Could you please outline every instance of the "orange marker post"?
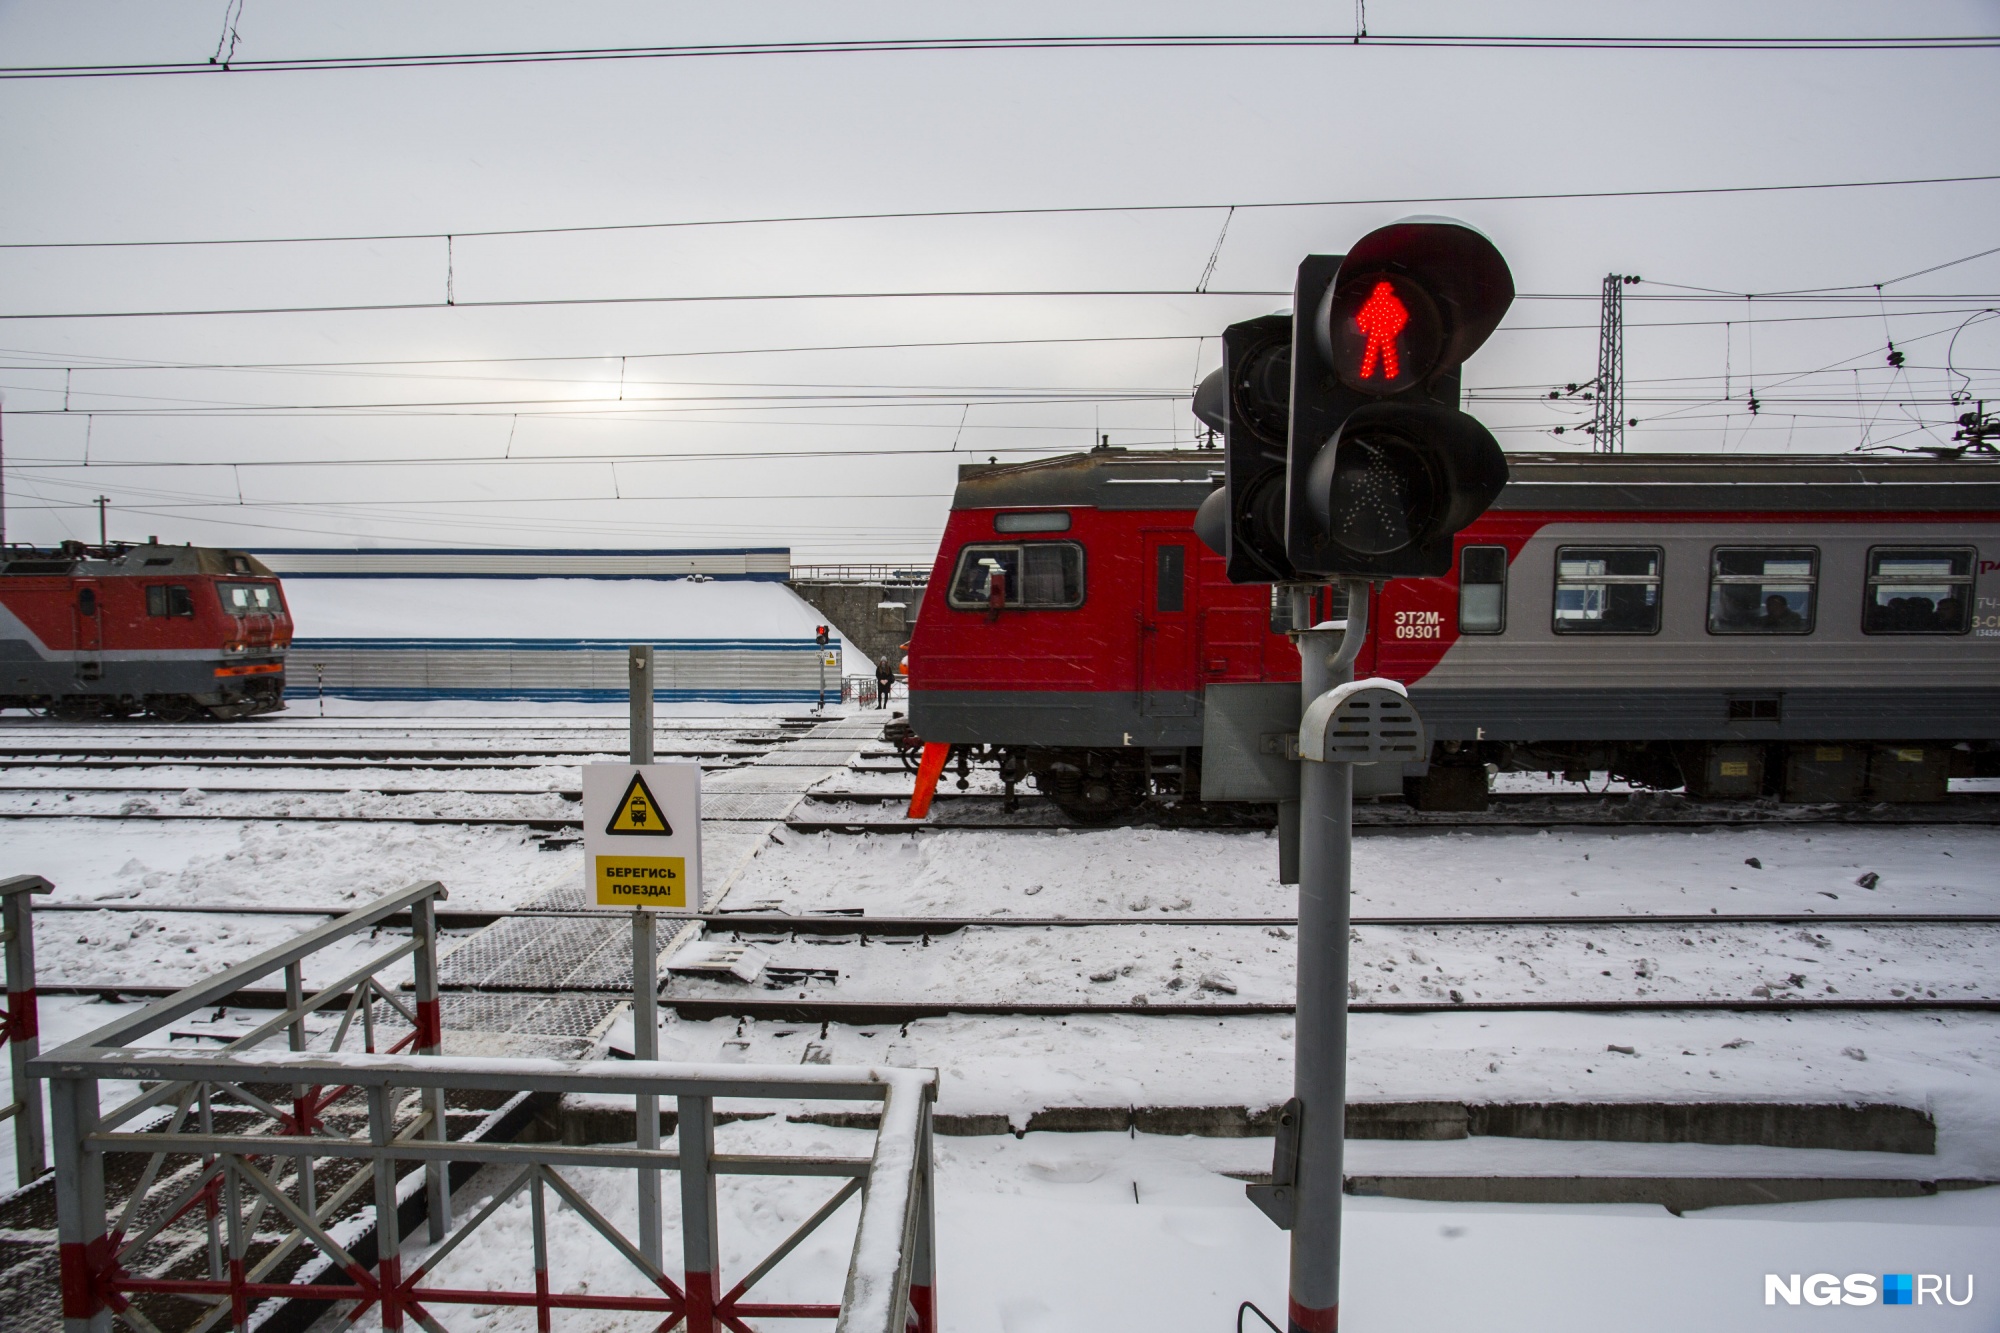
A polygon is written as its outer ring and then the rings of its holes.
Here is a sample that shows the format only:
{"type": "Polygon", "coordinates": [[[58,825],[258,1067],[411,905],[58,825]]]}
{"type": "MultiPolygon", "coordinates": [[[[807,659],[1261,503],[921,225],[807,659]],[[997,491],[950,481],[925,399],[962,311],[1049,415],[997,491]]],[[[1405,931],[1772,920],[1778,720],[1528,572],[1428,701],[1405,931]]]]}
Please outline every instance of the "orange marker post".
{"type": "Polygon", "coordinates": [[[929,742],[924,744],[914,790],[906,817],[919,821],[927,817],[938,783],[948,760],[951,748],[948,743],[929,742]]]}

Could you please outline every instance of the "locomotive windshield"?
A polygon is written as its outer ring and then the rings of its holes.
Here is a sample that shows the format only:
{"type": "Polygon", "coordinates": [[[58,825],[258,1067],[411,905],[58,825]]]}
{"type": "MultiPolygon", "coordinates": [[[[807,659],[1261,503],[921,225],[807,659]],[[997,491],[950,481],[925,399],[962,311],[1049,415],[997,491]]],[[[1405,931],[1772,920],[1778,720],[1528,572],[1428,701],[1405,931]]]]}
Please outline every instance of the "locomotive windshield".
{"type": "Polygon", "coordinates": [[[1084,594],[1082,547],[1068,542],[1038,542],[1013,545],[984,544],[968,546],[961,551],[949,598],[952,606],[964,608],[988,608],[997,574],[1004,594],[1004,606],[1012,608],[1066,608],[1081,605],[1084,594]]]}
{"type": "Polygon", "coordinates": [[[278,585],[274,583],[219,582],[216,586],[225,610],[232,615],[269,614],[282,612],[284,608],[278,585]]]}

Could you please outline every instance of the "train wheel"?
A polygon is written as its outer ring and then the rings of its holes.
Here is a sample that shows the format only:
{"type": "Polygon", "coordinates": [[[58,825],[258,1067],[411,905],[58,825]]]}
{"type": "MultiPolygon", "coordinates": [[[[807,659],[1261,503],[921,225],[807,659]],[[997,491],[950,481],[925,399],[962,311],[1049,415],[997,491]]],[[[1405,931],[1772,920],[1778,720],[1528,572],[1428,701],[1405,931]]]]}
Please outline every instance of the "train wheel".
{"type": "Polygon", "coordinates": [[[1030,759],[1034,784],[1071,818],[1083,824],[1104,824],[1137,810],[1148,796],[1143,757],[1122,751],[1084,750],[1049,752],[1041,765],[1030,759]]]}
{"type": "Polygon", "coordinates": [[[147,700],[146,713],[157,721],[173,724],[185,723],[196,716],[199,708],[191,701],[183,698],[160,697],[147,700]]]}
{"type": "Polygon", "coordinates": [[[102,711],[101,706],[95,700],[79,697],[71,697],[59,701],[48,711],[55,720],[63,722],[80,722],[90,720],[100,716],[102,711]]]}

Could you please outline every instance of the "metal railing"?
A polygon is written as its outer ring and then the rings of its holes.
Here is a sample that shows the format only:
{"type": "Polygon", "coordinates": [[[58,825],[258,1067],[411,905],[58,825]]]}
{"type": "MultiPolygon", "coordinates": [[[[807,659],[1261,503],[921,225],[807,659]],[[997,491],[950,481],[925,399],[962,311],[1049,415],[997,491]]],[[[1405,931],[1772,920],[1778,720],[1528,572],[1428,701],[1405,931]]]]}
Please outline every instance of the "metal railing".
{"type": "Polygon", "coordinates": [[[33,951],[33,895],[49,893],[53,887],[45,878],[29,875],[0,880],[0,942],[4,942],[6,1002],[0,1013],[0,1034],[4,1036],[9,1051],[12,1101],[0,1111],[0,1118],[13,1120],[17,1186],[26,1186],[45,1170],[44,1112],[40,1081],[29,1068],[39,1049],[39,1022],[33,951]]]}
{"type": "Polygon", "coordinates": [[[834,564],[830,565],[792,565],[790,577],[793,582],[816,582],[913,584],[927,582],[931,569],[879,564],[834,564]]]}
{"type": "Polygon", "coordinates": [[[350,1323],[373,1313],[385,1330],[412,1323],[442,1333],[438,1312],[449,1306],[533,1308],[544,1331],[556,1309],[643,1312],[696,1333],[748,1333],[747,1319],[827,1318],[856,1333],[934,1330],[931,1129],[935,1071],[885,1068],[707,1066],[656,1062],[453,1057],[441,1054],[433,904],[445,891],[432,882],[387,897],[38,1059],[35,1070],[51,1083],[65,1331],[109,1331],[114,1318],[139,1333],[248,1326],[255,1307],[271,1299],[356,1302],[350,1323]],[[448,1139],[447,1103],[512,1109],[532,1098],[583,1093],[677,1098],[677,1150],[448,1139]],[[881,1113],[872,1156],[839,1158],[717,1153],[715,1098],[879,1101],[881,1113]],[[821,1207],[726,1291],[722,1287],[715,1184],[721,1175],[826,1177],[843,1183],[821,1207]],[[630,1170],[636,1182],[670,1169],[680,1173],[684,1264],[679,1282],[664,1270],[657,1223],[628,1238],[562,1172],[581,1167],[630,1170]],[[841,1303],[752,1302],[750,1290],[858,1191],[863,1202],[841,1303]],[[500,1243],[490,1219],[525,1193],[530,1251],[513,1271],[533,1271],[532,1291],[437,1286],[441,1265],[471,1238],[500,1243]],[[232,992],[283,969],[288,1008],[216,1049],[136,1045],[190,1015],[223,1006],[232,992]],[[599,1270],[565,1289],[549,1266],[551,1202],[608,1242],[643,1290],[625,1295],[599,1270]],[[338,942],[345,947],[402,911],[411,912],[415,929],[310,997],[300,984],[303,959],[338,942]],[[453,1225],[448,1166],[490,1170],[495,1187],[474,1215],[453,1225]],[[431,1251],[403,1273],[405,1214],[422,1203],[431,1251]],[[414,965],[413,1007],[404,1006],[383,971],[409,957],[414,965]],[[132,1187],[116,1217],[107,1215],[107,1160],[132,1187]],[[104,1083],[138,1082],[139,1092],[103,1111],[104,1083]],[[307,1032],[308,1018],[343,1013],[331,1036],[307,1032]],[[410,1031],[377,1053],[377,1013],[384,1024],[410,1031]],[[357,1029],[366,1049],[342,1049],[357,1029]]]}

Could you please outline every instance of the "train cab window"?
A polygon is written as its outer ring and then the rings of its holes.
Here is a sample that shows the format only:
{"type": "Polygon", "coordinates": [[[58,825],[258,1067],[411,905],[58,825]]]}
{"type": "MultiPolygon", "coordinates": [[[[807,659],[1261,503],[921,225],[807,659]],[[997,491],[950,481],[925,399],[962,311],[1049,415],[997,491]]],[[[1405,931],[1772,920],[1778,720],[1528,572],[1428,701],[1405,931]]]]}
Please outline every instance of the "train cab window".
{"type": "Polygon", "coordinates": [[[1502,546],[1466,546],[1460,553],[1460,586],[1459,631],[1464,634],[1498,634],[1504,631],[1506,594],[1507,552],[1502,546]]]}
{"type": "Polygon", "coordinates": [[[988,609],[997,576],[1006,608],[1051,609],[1078,607],[1084,600],[1084,564],[1082,547],[1070,542],[1038,542],[1009,545],[993,544],[970,545],[962,549],[950,589],[949,605],[963,609],[988,609]]]}
{"type": "Polygon", "coordinates": [[[191,594],[187,587],[176,585],[154,585],[146,587],[147,614],[152,617],[193,617],[194,611],[191,594]]]}
{"type": "Polygon", "coordinates": [[[1707,630],[1712,634],[1810,634],[1814,629],[1818,551],[1811,548],[1717,548],[1713,553],[1707,630]]]}
{"type": "Polygon", "coordinates": [[[224,608],[230,614],[239,616],[263,613],[275,613],[284,610],[276,583],[258,583],[219,582],[216,586],[224,608]]]}
{"type": "Polygon", "coordinates": [[[1560,634],[1656,634],[1660,629],[1662,551],[1655,547],[1562,547],[1557,550],[1552,630],[1560,634]]]}
{"type": "Polygon", "coordinates": [[[1969,627],[1975,553],[1969,549],[1875,548],[1869,552],[1866,597],[1863,610],[1863,632],[1869,634],[1964,634],[1969,627]]]}

